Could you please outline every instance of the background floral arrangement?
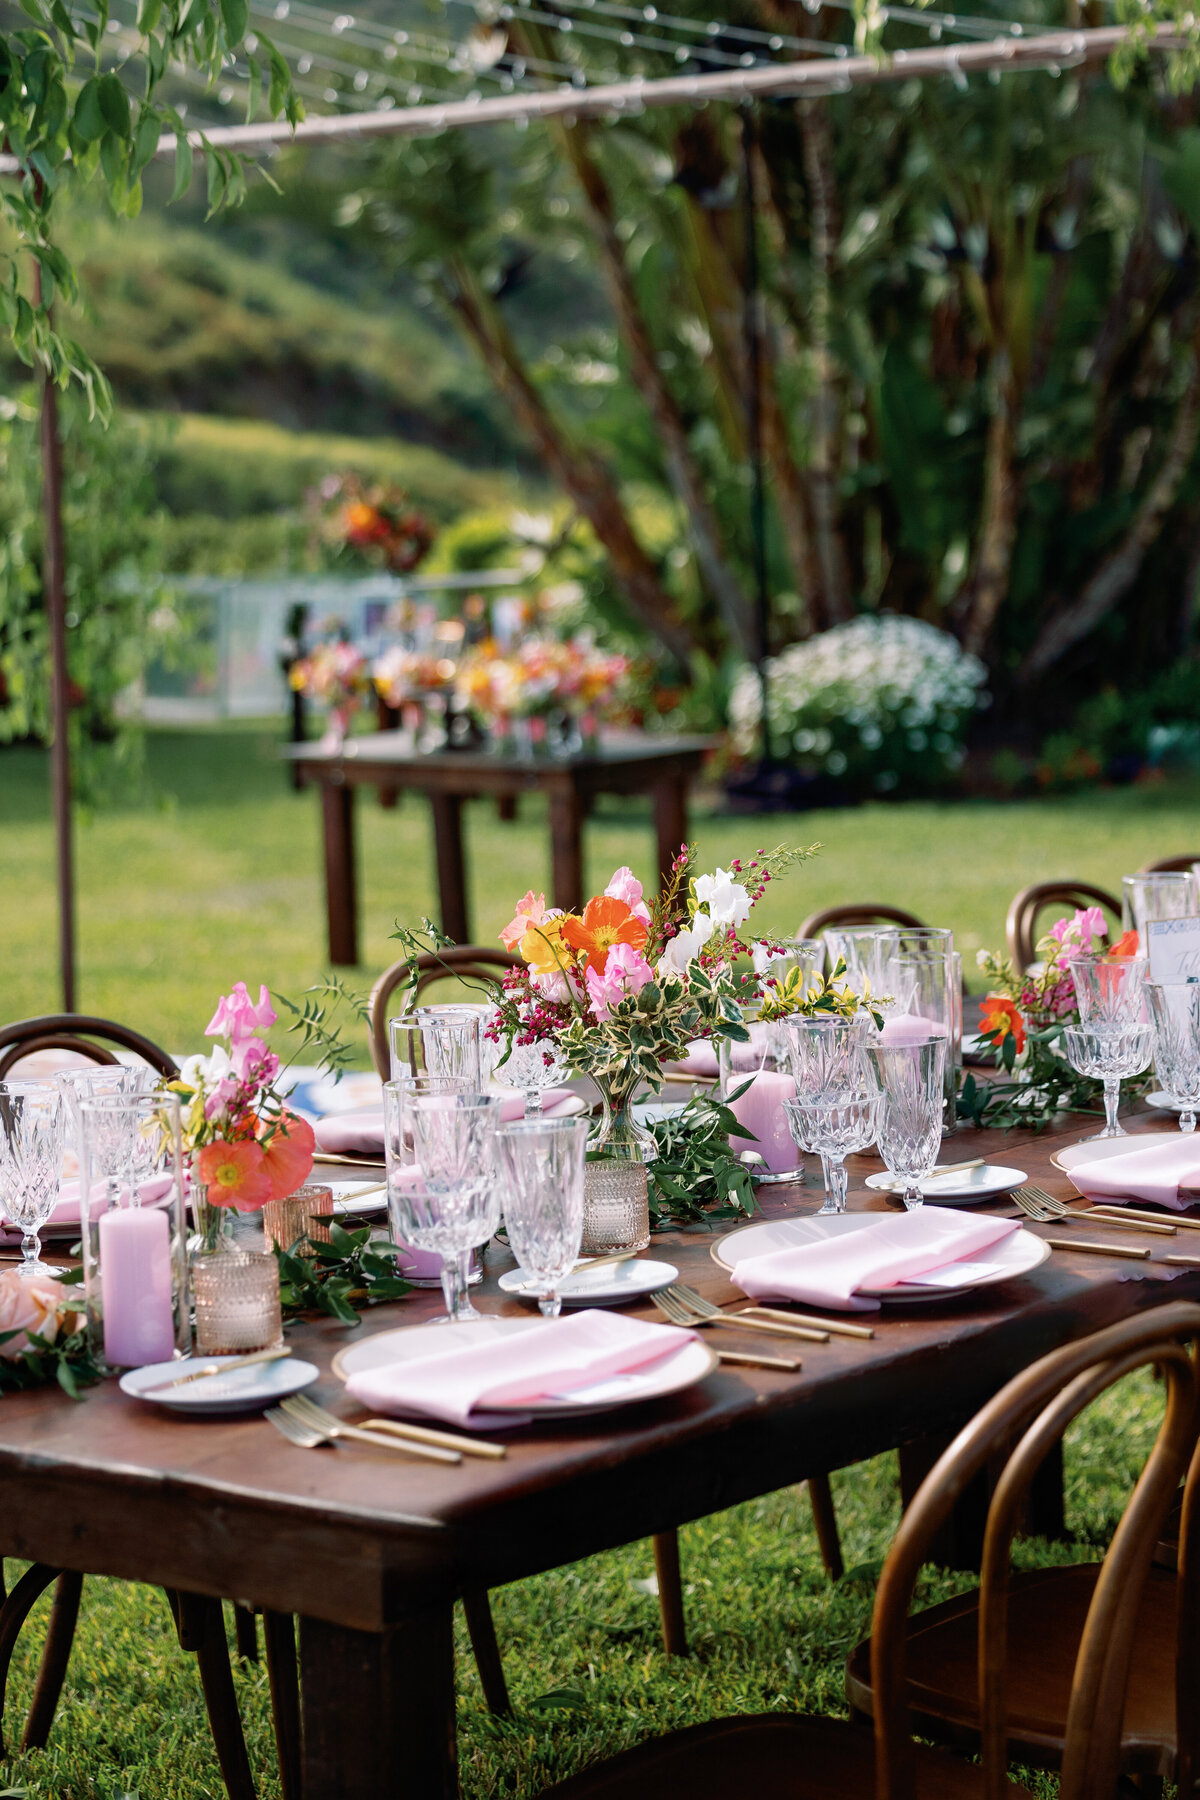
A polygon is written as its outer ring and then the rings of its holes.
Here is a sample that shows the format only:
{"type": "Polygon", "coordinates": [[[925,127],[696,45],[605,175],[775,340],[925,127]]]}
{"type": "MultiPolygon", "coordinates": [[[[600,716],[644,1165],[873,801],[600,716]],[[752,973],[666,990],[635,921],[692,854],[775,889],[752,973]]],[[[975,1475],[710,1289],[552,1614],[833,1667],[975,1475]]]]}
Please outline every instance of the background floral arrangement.
{"type": "Polygon", "coordinates": [[[588,635],[582,634],[565,642],[544,636],[526,638],[505,654],[493,643],[482,644],[469,651],[459,665],[456,686],[458,703],[472,712],[482,724],[492,726],[514,718],[544,717],[560,711],[577,720],[591,714],[596,720],[609,716],[619,705],[631,664],[626,656],[601,650],[588,635]]]}
{"type": "Polygon", "coordinates": [[[310,509],[315,513],[319,535],[326,544],[394,573],[410,573],[424,559],[437,533],[431,522],[413,506],[405,489],[382,483],[367,483],[351,471],[326,476],[310,499],[310,509]]]}
{"type": "Polygon", "coordinates": [[[306,697],[326,704],[332,712],[352,713],[370,690],[370,674],[366,654],[353,644],[341,639],[321,642],[290,666],[288,673],[289,686],[306,697]]]}
{"type": "MultiPolygon", "coordinates": [[[[934,787],[961,764],[966,725],[973,711],[986,703],[986,668],[948,633],[911,616],[865,615],[792,646],[767,662],[768,714],[772,753],[796,764],[804,774],[830,776],[849,789],[885,793],[897,788],[934,787]]],[[[756,752],[761,714],[761,689],[756,669],[745,667],[737,675],[729,704],[733,744],[745,756],[756,752]]]]}

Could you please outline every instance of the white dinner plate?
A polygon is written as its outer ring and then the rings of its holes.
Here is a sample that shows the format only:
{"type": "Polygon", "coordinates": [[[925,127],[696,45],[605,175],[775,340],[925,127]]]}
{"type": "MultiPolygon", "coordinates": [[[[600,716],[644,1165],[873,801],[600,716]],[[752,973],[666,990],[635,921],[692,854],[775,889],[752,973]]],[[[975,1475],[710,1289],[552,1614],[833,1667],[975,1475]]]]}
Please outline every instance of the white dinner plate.
{"type": "MultiPolygon", "coordinates": [[[[879,1213],[845,1213],[838,1215],[804,1217],[749,1225],[729,1234],[710,1246],[713,1258],[729,1272],[744,1258],[825,1242],[830,1237],[863,1229],[880,1220],[879,1213]]],[[[857,1290],[864,1296],[886,1303],[917,1304],[941,1301],[1029,1273],[1049,1257],[1051,1245],[1020,1226],[1014,1233],[981,1253],[980,1259],[999,1266],[953,1287],[902,1283],[886,1288],[857,1290]]]]}
{"type": "MultiPolygon", "coordinates": [[[[936,1168],[927,1179],[919,1183],[922,1194],[930,1203],[940,1205],[953,1202],[959,1205],[981,1204],[1008,1192],[1027,1180],[1026,1172],[1013,1168],[986,1164],[977,1168],[939,1176],[936,1168]]],[[[870,1190],[898,1194],[902,1192],[902,1184],[898,1185],[897,1178],[885,1171],[867,1178],[865,1184],[870,1190]]]]}
{"type": "Polygon", "coordinates": [[[120,1389],[127,1395],[183,1413],[201,1416],[219,1416],[261,1410],[313,1384],[319,1377],[319,1368],[308,1362],[289,1357],[191,1381],[182,1387],[166,1388],[151,1394],[144,1389],[187,1373],[191,1365],[213,1363],[218,1365],[237,1360],[233,1357],[196,1357],[154,1364],[126,1372],[119,1380],[120,1389]]]}
{"type": "MultiPolygon", "coordinates": [[[[593,1270],[584,1267],[576,1270],[564,1280],[559,1291],[564,1306],[613,1306],[648,1297],[678,1279],[678,1269],[666,1261],[634,1259],[593,1270]]],[[[535,1280],[523,1268],[516,1268],[499,1279],[500,1289],[536,1306],[538,1297],[536,1291],[520,1292],[521,1287],[535,1280]]]]}
{"type": "Polygon", "coordinates": [[[1051,1154],[1050,1162],[1056,1168],[1069,1176],[1071,1169],[1087,1161],[1098,1161],[1112,1156],[1126,1154],[1148,1146],[1160,1136],[1175,1139],[1181,1135],[1173,1127],[1161,1133],[1126,1134],[1119,1137],[1106,1139],[1085,1139],[1057,1150],[1051,1154]]]}
{"type": "MultiPolygon", "coordinates": [[[[488,1406],[490,1416],[506,1412],[537,1418],[579,1418],[670,1395],[703,1379],[719,1366],[714,1352],[703,1342],[693,1339],[672,1355],[652,1367],[604,1379],[563,1397],[552,1396],[508,1408],[488,1406]]],[[[457,1347],[472,1347],[535,1328],[541,1321],[535,1318],[492,1317],[456,1325],[414,1325],[385,1332],[339,1351],[332,1362],[332,1371],[341,1381],[374,1368],[421,1359],[457,1347]]]]}
{"type": "Polygon", "coordinates": [[[1149,1107],[1162,1110],[1167,1110],[1177,1114],[1185,1110],[1182,1104],[1161,1090],[1153,1090],[1144,1096],[1145,1102],[1149,1107]]]}

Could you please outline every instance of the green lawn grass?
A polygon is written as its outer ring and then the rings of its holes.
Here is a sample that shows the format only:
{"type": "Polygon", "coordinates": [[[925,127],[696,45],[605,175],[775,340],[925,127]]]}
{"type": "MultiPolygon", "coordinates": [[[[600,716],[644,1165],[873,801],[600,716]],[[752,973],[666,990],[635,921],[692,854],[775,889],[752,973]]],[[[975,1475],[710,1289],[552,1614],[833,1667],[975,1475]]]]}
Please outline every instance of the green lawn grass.
{"type": "MultiPolygon", "coordinates": [[[[316,796],[287,788],[271,730],[242,728],[150,734],[144,796],[82,820],[77,830],[81,1006],[131,1023],[176,1050],[196,1048],[216,995],[238,977],[295,995],[326,970],[316,796]]],[[[1075,875],[1118,890],[1121,875],[1151,859],[1200,847],[1200,782],[1189,782],[1000,805],[981,802],[891,804],[762,819],[733,819],[697,805],[692,826],[706,867],[778,841],[822,844],[821,855],[769,890],[756,916],[766,928],[791,932],[814,907],[871,898],[905,905],[929,923],[950,924],[969,964],[980,946],[1002,946],[1005,909],[1017,887],[1036,880],[1075,875]]],[[[51,1010],[58,1005],[53,851],[44,756],[25,749],[0,753],[0,974],[3,1018],[51,1010]]],[[[409,924],[435,909],[428,809],[415,794],[388,813],[366,792],[359,805],[364,967],[353,979],[364,988],[393,955],[389,932],[397,917],[409,924]]],[[[543,807],[532,796],[515,825],[502,824],[487,802],[467,806],[467,832],[473,931],[477,942],[493,942],[525,888],[548,886],[549,854],[543,807]]],[[[598,892],[615,865],[626,861],[647,882],[652,875],[653,839],[646,804],[603,801],[587,831],[587,876],[598,892]]]]}
{"type": "MultiPolygon", "coordinates": [[[[494,1603],[517,1715],[507,1723],[486,1715],[462,1630],[459,1641],[461,1761],[466,1798],[534,1795],[549,1781],[655,1731],[738,1710],[842,1708],[841,1663],[868,1624],[875,1577],[896,1525],[895,1459],[886,1456],[833,1479],[849,1575],[835,1588],[823,1578],[804,1494],[788,1490],[689,1525],[682,1534],[692,1657],[668,1661],[660,1650],[649,1544],[634,1545],[502,1590],[494,1603]]],[[[149,799],[99,814],[79,825],[81,1005],[128,1021],[178,1050],[197,1047],[216,995],[238,976],[296,993],[325,970],[315,797],[287,791],[268,731],[153,734],[149,747],[149,799]]],[[[823,843],[821,858],[782,881],[760,910],[765,925],[784,931],[821,903],[866,898],[895,901],[954,929],[964,950],[1001,942],[1006,904],[1019,884],[1054,876],[1088,877],[1110,887],[1145,860],[1192,847],[1199,788],[1194,784],[1014,805],[902,804],[763,821],[731,821],[698,808],[694,829],[707,865],[778,840],[823,843]]],[[[195,1665],[178,1650],[161,1596],[133,1585],[89,1580],[68,1688],[48,1752],[11,1759],[6,1781],[38,1800],[207,1800],[223,1793],[206,1731],[195,1665]]],[[[6,1019],[57,1006],[52,852],[44,758],[12,750],[0,757],[0,966],[6,1019]]],[[[1073,1436],[1068,1458],[1068,1514],[1078,1541],[1103,1542],[1158,1412],[1154,1385],[1135,1379],[1107,1400],[1073,1436]]],[[[390,814],[362,805],[365,982],[389,960],[388,929],[433,907],[427,817],[416,799],[390,814]]],[[[544,821],[532,803],[507,827],[483,804],[468,809],[475,935],[491,941],[525,887],[545,884],[548,860],[544,821]]],[[[645,809],[610,803],[588,829],[588,877],[598,885],[623,860],[648,879],[653,845],[645,809]]],[[[239,1696],[263,1800],[277,1796],[263,1668],[238,1671],[239,1696]]],[[[10,1692],[9,1735],[30,1692],[40,1637],[36,1622],[21,1639],[10,1692]]],[[[1077,1556],[1079,1545],[1021,1545],[1023,1561],[1077,1556]]],[[[949,1577],[933,1574],[921,1591],[927,1601],[951,1591],[949,1577]]]]}

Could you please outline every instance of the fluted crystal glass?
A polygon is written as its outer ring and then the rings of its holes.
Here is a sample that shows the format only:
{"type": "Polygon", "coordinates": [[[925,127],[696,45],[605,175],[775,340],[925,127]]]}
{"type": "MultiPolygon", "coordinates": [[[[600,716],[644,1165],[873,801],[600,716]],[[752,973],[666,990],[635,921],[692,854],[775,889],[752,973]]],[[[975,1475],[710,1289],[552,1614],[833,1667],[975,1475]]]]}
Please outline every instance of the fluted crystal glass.
{"type": "Polygon", "coordinates": [[[1151,1020],[1155,1035],[1154,1059],[1156,1076],[1173,1104],[1179,1109],[1179,1128],[1187,1134],[1196,1130],[1196,1108],[1200,1105],[1200,982],[1189,981],[1181,983],[1146,983],[1146,991],[1151,1020]]]}
{"type": "Polygon", "coordinates": [[[579,1257],[584,1217],[584,1177],[588,1124],[585,1118],[517,1120],[499,1128],[498,1143],[504,1179],[503,1209],[510,1245],[521,1267],[540,1284],[539,1308],[544,1317],[557,1317],[561,1310],[559,1288],[579,1257]]]}
{"type": "Polygon", "coordinates": [[[55,1081],[9,1078],[0,1082],[0,1213],[22,1231],[23,1260],[18,1269],[20,1276],[54,1275],[60,1272],[41,1261],[40,1231],[51,1215],[59,1196],[68,1131],[68,1111],[65,1097],[55,1081]]]}
{"type": "Polygon", "coordinates": [[[496,1063],[492,1073],[495,1080],[521,1090],[524,1096],[525,1117],[532,1119],[542,1113],[544,1092],[563,1083],[569,1074],[569,1068],[550,1041],[542,1040],[528,1044],[514,1045],[505,1059],[496,1063]]]}
{"type": "Polygon", "coordinates": [[[1090,953],[1073,957],[1068,965],[1073,982],[1082,1026],[1102,1030],[1119,1030],[1145,1023],[1147,1018],[1145,989],[1148,967],[1145,957],[1120,958],[1090,953]]]}
{"type": "Polygon", "coordinates": [[[848,1088],[834,1093],[827,1099],[785,1099],[784,1109],[793,1138],[800,1149],[814,1152],[821,1157],[825,1197],[817,1216],[845,1212],[848,1177],[844,1165],[845,1156],[868,1149],[878,1135],[881,1099],[878,1089],[865,1080],[858,1090],[848,1088]]]}
{"type": "Polygon", "coordinates": [[[501,1102],[497,1097],[465,1091],[420,1091],[416,1083],[385,1085],[385,1110],[399,1107],[399,1138],[411,1145],[412,1162],[389,1171],[389,1208],[405,1243],[443,1257],[442,1280],[449,1322],[463,1322],[481,1317],[468,1298],[471,1252],[489,1240],[499,1223],[502,1192],[495,1165],[494,1149],[501,1102]]]}
{"type": "Polygon", "coordinates": [[[867,1049],[877,1073],[883,1096],[877,1140],[880,1154],[889,1173],[905,1183],[903,1200],[909,1210],[924,1204],[920,1183],[928,1177],[937,1163],[942,1137],[947,1038],[939,1034],[917,1043],[872,1042],[867,1049]]]}
{"type": "Polygon", "coordinates": [[[1120,1080],[1145,1072],[1154,1054],[1155,1030],[1149,1023],[1102,1023],[1065,1028],[1064,1048],[1068,1061],[1078,1074],[1102,1081],[1106,1119],[1105,1128],[1092,1136],[1097,1140],[1127,1135],[1118,1118],[1120,1080]]]}

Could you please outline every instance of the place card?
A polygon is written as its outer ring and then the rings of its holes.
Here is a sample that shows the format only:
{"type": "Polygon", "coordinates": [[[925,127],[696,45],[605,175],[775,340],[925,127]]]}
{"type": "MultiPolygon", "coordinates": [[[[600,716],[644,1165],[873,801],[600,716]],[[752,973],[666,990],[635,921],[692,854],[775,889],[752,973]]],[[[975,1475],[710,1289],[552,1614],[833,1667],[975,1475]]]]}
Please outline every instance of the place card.
{"type": "Polygon", "coordinates": [[[1200,915],[1177,918],[1149,921],[1146,925],[1149,978],[1156,983],[1177,983],[1200,977],[1200,915]]]}

